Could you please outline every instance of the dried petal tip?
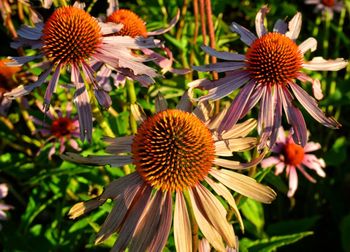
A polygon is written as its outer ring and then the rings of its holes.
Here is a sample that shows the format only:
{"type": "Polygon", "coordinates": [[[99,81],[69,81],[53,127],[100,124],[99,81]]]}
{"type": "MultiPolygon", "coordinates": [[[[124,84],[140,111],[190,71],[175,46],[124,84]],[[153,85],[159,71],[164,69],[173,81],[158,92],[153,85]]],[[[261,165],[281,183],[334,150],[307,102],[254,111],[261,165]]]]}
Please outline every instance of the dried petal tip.
{"type": "Polygon", "coordinates": [[[89,212],[103,204],[106,201],[102,200],[92,200],[85,202],[81,202],[74,205],[70,210],[68,214],[70,219],[74,219],[80,216],[89,212]]]}

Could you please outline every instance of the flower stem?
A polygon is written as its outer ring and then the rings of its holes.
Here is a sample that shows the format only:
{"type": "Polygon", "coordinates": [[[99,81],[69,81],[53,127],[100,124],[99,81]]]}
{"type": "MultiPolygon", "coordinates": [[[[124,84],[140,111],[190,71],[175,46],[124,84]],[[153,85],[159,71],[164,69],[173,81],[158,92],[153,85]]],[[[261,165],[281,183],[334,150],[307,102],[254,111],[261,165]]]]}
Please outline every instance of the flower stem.
{"type": "Polygon", "coordinates": [[[198,225],[195,218],[193,211],[193,209],[189,194],[189,192],[188,191],[184,191],[183,194],[186,202],[192,228],[192,243],[193,245],[192,250],[193,252],[197,252],[198,248],[198,242],[199,244],[198,237],[198,225]]]}
{"type": "MultiPolygon", "coordinates": [[[[137,98],[135,90],[134,84],[132,81],[128,80],[126,80],[126,87],[130,103],[130,105],[135,104],[137,100],[137,98]]],[[[131,112],[131,110],[129,106],[130,112],[129,120],[132,134],[135,134],[137,131],[137,125],[136,121],[131,112]]]]}

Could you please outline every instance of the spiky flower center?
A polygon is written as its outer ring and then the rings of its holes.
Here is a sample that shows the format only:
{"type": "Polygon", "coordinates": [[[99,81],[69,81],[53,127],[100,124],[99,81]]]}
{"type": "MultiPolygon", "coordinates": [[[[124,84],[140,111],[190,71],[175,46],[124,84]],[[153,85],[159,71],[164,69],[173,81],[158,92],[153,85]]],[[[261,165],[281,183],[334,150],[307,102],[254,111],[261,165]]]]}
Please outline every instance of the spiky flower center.
{"type": "Polygon", "coordinates": [[[137,171],[148,184],[157,189],[173,191],[183,190],[194,186],[205,178],[212,166],[215,152],[214,142],[211,133],[204,123],[195,116],[189,113],[178,110],[165,110],[147,119],[143,122],[134,138],[132,146],[133,161],[136,166],[137,171]]]}
{"type": "Polygon", "coordinates": [[[285,163],[295,166],[301,164],[305,154],[304,151],[303,147],[292,142],[287,142],[289,143],[286,143],[283,149],[283,153],[285,158],[285,163]]]}
{"type": "Polygon", "coordinates": [[[335,3],[335,1],[333,0],[322,0],[322,4],[328,7],[333,7],[335,3]]]}
{"type": "Polygon", "coordinates": [[[247,69],[255,80],[263,85],[275,85],[286,84],[295,79],[302,66],[302,55],[295,42],[283,34],[272,32],[264,35],[253,42],[246,55],[247,69]]]}
{"type": "Polygon", "coordinates": [[[147,32],[146,28],[145,23],[140,17],[133,12],[129,10],[125,9],[119,9],[111,14],[107,19],[108,22],[113,22],[117,24],[123,24],[123,28],[115,35],[124,36],[136,37],[138,36],[147,37],[147,32]]]}
{"type": "Polygon", "coordinates": [[[51,134],[57,138],[63,137],[64,136],[68,136],[73,133],[76,129],[76,127],[74,123],[74,121],[69,118],[65,117],[61,117],[52,121],[51,128],[51,134]]]}
{"type": "Polygon", "coordinates": [[[70,6],[66,7],[61,7],[54,12],[47,21],[44,26],[42,40],[44,45],[43,50],[46,56],[54,63],[72,64],[81,62],[83,59],[87,59],[91,57],[101,43],[102,33],[97,21],[85,11],[75,7],[70,6]]]}

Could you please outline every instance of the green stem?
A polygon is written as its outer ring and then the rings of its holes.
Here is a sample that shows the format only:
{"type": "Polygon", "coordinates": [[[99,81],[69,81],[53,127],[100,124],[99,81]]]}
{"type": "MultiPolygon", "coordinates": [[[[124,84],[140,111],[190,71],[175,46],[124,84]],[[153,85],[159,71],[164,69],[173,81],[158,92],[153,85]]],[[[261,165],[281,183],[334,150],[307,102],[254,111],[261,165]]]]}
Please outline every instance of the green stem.
{"type": "MultiPolygon", "coordinates": [[[[137,100],[137,98],[135,90],[134,84],[132,81],[128,80],[126,82],[126,87],[130,103],[130,105],[135,104],[137,100]]],[[[130,113],[129,120],[132,134],[136,134],[137,130],[137,125],[136,121],[131,112],[131,108],[130,110],[130,113]]]]}
{"type": "Polygon", "coordinates": [[[319,15],[316,19],[314,27],[312,34],[313,37],[317,37],[319,30],[319,26],[321,23],[321,16],[319,15]]]}
{"type": "Polygon", "coordinates": [[[198,242],[199,244],[198,235],[198,229],[199,231],[198,225],[195,218],[192,205],[188,191],[184,191],[183,194],[186,202],[189,215],[192,228],[192,243],[193,245],[192,250],[193,252],[197,252],[198,248],[198,242]]]}
{"type": "Polygon", "coordinates": [[[323,56],[326,57],[327,57],[329,45],[329,35],[330,25],[331,17],[328,11],[326,11],[325,14],[325,21],[324,26],[325,24],[324,30],[323,47],[323,56]]]}

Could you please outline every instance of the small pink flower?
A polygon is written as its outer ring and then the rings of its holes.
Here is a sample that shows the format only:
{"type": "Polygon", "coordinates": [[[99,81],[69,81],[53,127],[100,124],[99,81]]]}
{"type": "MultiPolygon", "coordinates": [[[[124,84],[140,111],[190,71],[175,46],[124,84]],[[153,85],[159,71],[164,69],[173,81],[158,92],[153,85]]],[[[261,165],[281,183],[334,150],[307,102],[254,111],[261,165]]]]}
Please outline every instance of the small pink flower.
{"type": "Polygon", "coordinates": [[[231,104],[218,132],[223,132],[243,117],[260,101],[260,106],[258,120],[258,131],[261,136],[261,148],[270,139],[270,148],[274,143],[281,123],[283,111],[286,115],[288,123],[292,125],[294,132],[293,137],[295,142],[304,146],[307,140],[307,128],[302,113],[295,104],[297,100],[313,118],[325,126],[332,128],[339,128],[340,124],[333,118],[327,117],[318,106],[317,101],[306,92],[296,81],[297,80],[303,83],[310,82],[313,88],[313,93],[316,99],[322,99],[321,81],[313,79],[305,73],[300,70],[304,69],[311,70],[337,71],[347,66],[348,62],[341,58],[333,60],[326,60],[321,57],[315,57],[310,61],[304,60],[304,54],[309,51],[315,51],[317,44],[316,39],[310,37],[297,46],[296,40],[300,33],[302,18],[301,13],[297,13],[288,24],[281,19],[276,22],[272,32],[268,32],[264,24],[265,16],[269,10],[265,5],[257,14],[255,22],[257,36],[245,28],[234,22],[231,26],[232,31],[239,34],[241,39],[248,47],[246,54],[242,54],[226,52],[220,52],[206,46],[202,47],[205,52],[226,61],[192,68],[199,71],[208,71],[225,72],[227,76],[215,81],[205,79],[197,80],[189,84],[190,90],[197,87],[210,91],[207,95],[199,98],[200,103],[206,100],[218,100],[228,95],[238,88],[243,87],[231,104]]]}
{"type": "MultiPolygon", "coordinates": [[[[52,159],[52,155],[56,153],[56,149],[57,143],[59,146],[58,153],[61,154],[65,151],[67,145],[76,150],[80,150],[79,146],[76,140],[78,139],[80,134],[79,127],[79,122],[77,116],[73,117],[71,115],[71,111],[72,107],[71,103],[67,103],[65,114],[60,109],[56,108],[57,109],[50,108],[46,114],[49,118],[49,122],[43,121],[36,118],[32,117],[33,122],[41,128],[36,131],[46,138],[46,142],[52,144],[51,148],[48,154],[49,161],[52,159]]],[[[42,104],[38,103],[36,104],[41,110],[42,104]]]]}
{"type": "Polygon", "coordinates": [[[323,15],[326,15],[327,12],[330,16],[331,17],[333,17],[333,13],[334,11],[339,12],[343,9],[344,6],[342,1],[334,0],[305,0],[305,4],[316,5],[315,7],[315,11],[322,12],[323,15]]]}
{"type": "Polygon", "coordinates": [[[280,127],[278,133],[277,140],[275,144],[272,148],[272,152],[276,154],[265,159],[261,162],[261,167],[266,168],[272,166],[276,167],[275,172],[276,176],[282,173],[286,167],[286,176],[289,177],[289,186],[288,197],[292,197],[297,189],[298,185],[297,169],[311,182],[314,183],[317,181],[306,172],[305,167],[315,171],[320,177],[325,177],[326,175],[323,169],[325,166],[325,161],[321,158],[318,159],[315,155],[309,153],[321,148],[321,144],[312,142],[307,142],[304,147],[297,145],[294,141],[291,133],[286,137],[285,133],[282,127],[280,127]]]}

